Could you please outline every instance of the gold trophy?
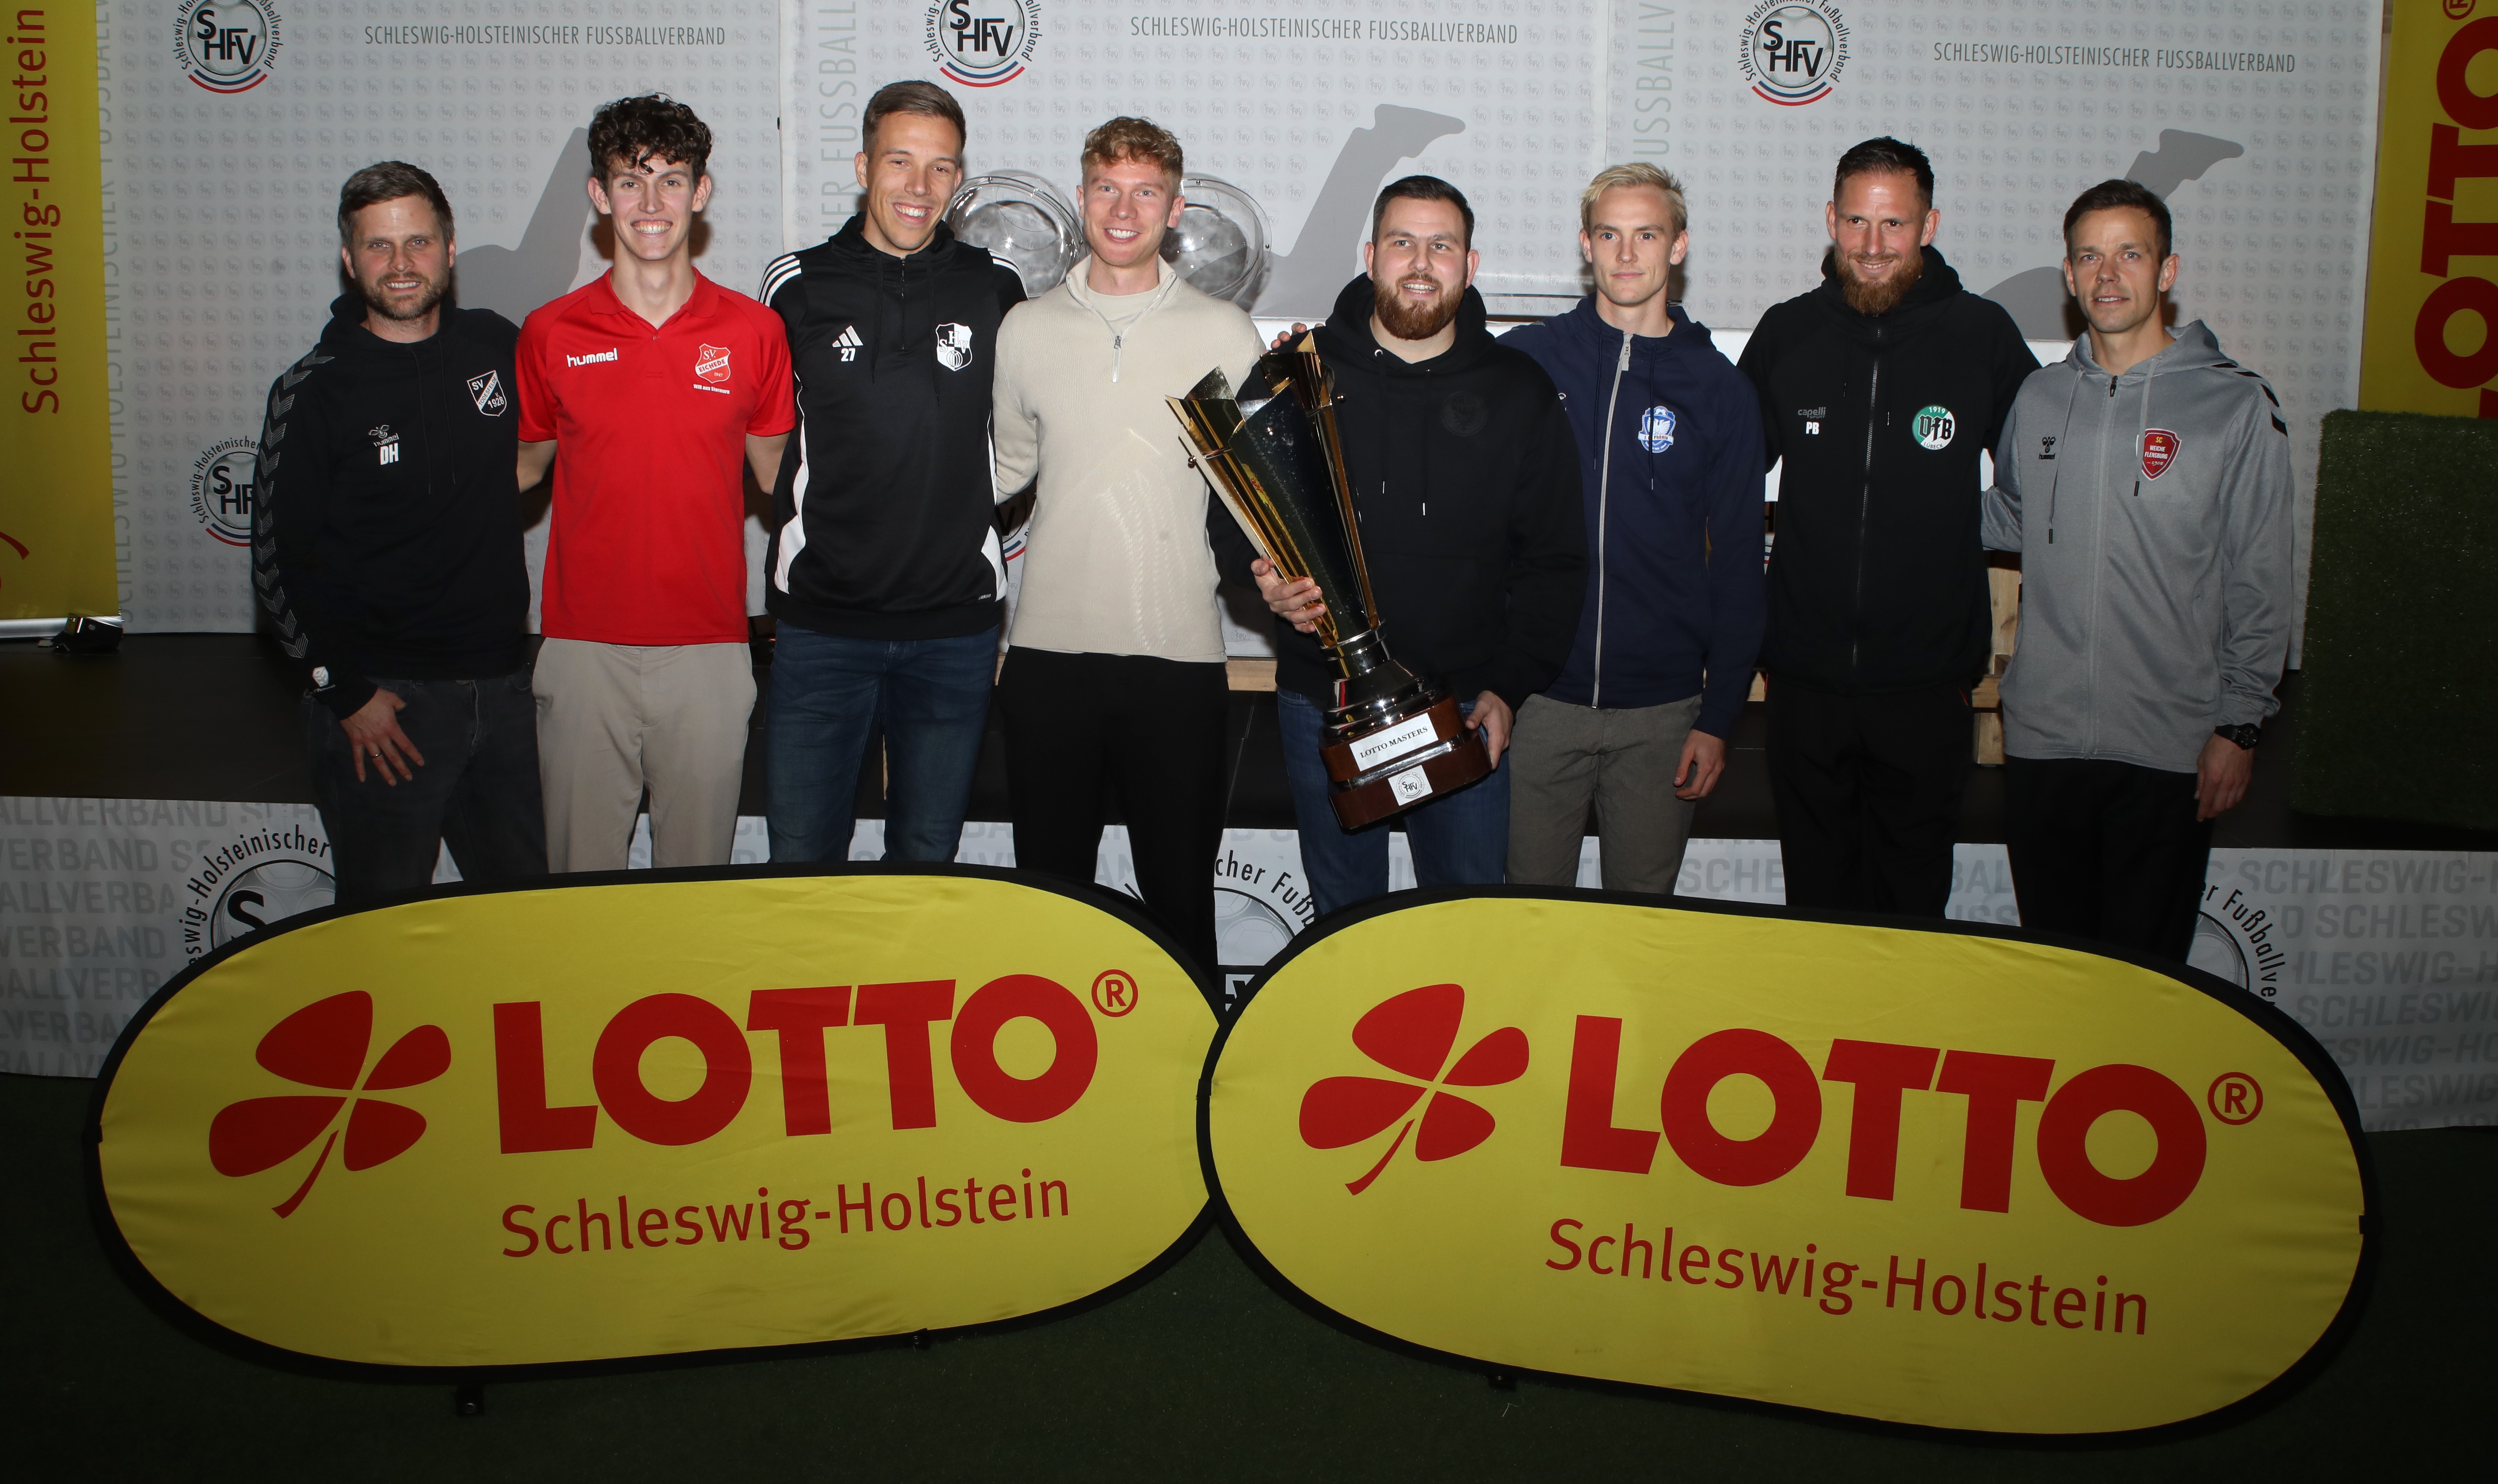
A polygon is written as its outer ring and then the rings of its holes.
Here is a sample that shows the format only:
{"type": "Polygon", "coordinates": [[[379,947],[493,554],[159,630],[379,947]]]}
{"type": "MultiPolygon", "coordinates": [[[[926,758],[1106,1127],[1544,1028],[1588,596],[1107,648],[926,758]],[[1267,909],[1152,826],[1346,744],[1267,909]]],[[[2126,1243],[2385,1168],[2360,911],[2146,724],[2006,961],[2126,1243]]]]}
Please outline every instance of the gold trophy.
{"type": "Polygon", "coordinates": [[[1330,802],[1341,827],[1354,831],[1468,785],[1491,773],[1492,764],[1445,685],[1414,676],[1391,656],[1381,637],[1381,618],[1366,571],[1335,419],[1332,382],[1309,335],[1293,346],[1261,357],[1251,378],[1258,384],[1235,395],[1220,368],[1210,372],[1184,397],[1168,398],[1197,455],[1191,463],[1206,473],[1228,510],[1279,577],[1315,580],[1327,611],[1318,619],[1318,636],[1340,673],[1324,722],[1321,752],[1331,782],[1330,802]]]}

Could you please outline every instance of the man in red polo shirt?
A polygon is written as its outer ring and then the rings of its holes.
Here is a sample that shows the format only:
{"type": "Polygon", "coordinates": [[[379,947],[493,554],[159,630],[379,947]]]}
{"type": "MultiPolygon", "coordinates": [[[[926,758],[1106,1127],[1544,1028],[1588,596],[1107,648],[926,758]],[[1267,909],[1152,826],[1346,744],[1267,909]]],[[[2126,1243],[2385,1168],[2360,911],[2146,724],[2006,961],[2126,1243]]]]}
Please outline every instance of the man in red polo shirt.
{"type": "Polygon", "coordinates": [[[517,352],[523,489],[554,470],[553,521],[544,575],[535,689],[550,870],[622,869],[646,783],[651,799],[654,866],[724,865],[730,857],[753,684],[748,639],[740,458],[768,488],[796,417],[788,353],[779,318],[752,300],[710,282],[691,266],[691,228],[710,198],[710,131],[689,109],[660,95],[618,100],[599,109],[590,128],[590,201],[613,225],[617,262],[609,274],[534,311],[524,324],[517,352]]]}

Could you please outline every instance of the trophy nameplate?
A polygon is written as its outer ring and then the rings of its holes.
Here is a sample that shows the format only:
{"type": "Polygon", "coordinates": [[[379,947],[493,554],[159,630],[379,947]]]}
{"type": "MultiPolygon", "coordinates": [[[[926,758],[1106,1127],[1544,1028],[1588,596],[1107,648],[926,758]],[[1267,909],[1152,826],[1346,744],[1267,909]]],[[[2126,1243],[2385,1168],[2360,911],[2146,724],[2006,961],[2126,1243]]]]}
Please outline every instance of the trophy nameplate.
{"type": "Polygon", "coordinates": [[[1416,677],[1391,656],[1381,637],[1381,619],[1366,570],[1335,421],[1332,380],[1308,335],[1293,347],[1261,357],[1250,387],[1236,396],[1218,367],[1184,397],[1168,398],[1216,492],[1256,549],[1284,579],[1315,579],[1326,610],[1317,620],[1317,636],[1340,674],[1323,722],[1321,754],[1330,779],[1332,809],[1344,830],[1360,829],[1474,783],[1493,771],[1480,738],[1465,725],[1456,697],[1437,681],[1416,677]]]}

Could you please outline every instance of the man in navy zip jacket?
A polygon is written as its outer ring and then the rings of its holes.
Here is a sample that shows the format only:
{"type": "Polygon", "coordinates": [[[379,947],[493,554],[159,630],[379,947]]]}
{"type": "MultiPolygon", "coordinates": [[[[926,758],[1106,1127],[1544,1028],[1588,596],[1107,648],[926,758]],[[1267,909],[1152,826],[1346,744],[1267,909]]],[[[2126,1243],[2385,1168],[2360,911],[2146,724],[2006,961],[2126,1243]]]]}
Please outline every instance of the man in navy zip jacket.
{"type": "Polygon", "coordinates": [[[1593,801],[1605,890],[1671,894],[1696,802],[1713,788],[1724,768],[1726,742],[1746,697],[1763,622],[1761,432],[1756,394],[1700,326],[1667,300],[1668,277],[1688,250],[1686,206],[1680,183],[1655,166],[1632,163],[1601,171],[1583,194],[1581,244],[1598,290],[1565,315],[1512,332],[1503,342],[1535,358],[1558,387],[1579,449],[1591,570],[1573,651],[1559,678],[1521,708],[1514,736],[1509,882],[1567,888],[1576,883],[1584,824],[1593,801]]]}
{"type": "Polygon", "coordinates": [[[778,624],[767,715],[767,820],[774,862],[842,861],[849,856],[857,777],[872,727],[882,722],[889,780],[885,858],[935,863],[954,859],[996,675],[1005,578],[989,444],[993,366],[1002,319],[1024,297],[1017,273],[954,237],[940,219],[961,180],[965,116],[951,94],[932,83],[911,79],[880,88],[863,110],[864,148],[854,157],[862,207],[832,238],[771,263],[759,298],[784,320],[798,383],[799,425],[776,482],[766,597],[778,624]]]}
{"type": "Polygon", "coordinates": [[[464,879],[496,882],[545,874],[546,849],[526,617],[528,596],[514,476],[518,419],[514,404],[515,326],[491,311],[447,306],[456,253],[451,207],[432,175],[394,160],[361,169],[342,186],[338,213],[342,258],[357,291],[338,299],[316,346],[272,385],[255,477],[253,572],[262,607],[309,686],[302,707],[314,795],[333,852],[337,900],[342,905],[429,885],[445,842],[464,879]]]}
{"type": "Polygon", "coordinates": [[[1915,146],[1883,137],[1855,145],[1840,161],[1825,221],[1833,243],[1819,288],[1769,309],[1739,361],[1760,394],[1768,463],[1783,462],[1760,665],[1767,680],[1767,754],[1790,907],[1941,917],[1950,893],[1953,842],[1973,742],[1968,693],[1989,662],[1992,618],[1979,533],[1979,451],[1993,451],[2024,379],[2038,367],[2006,311],[1964,287],[1932,242],[1938,225],[1930,162],[1915,146]]]}

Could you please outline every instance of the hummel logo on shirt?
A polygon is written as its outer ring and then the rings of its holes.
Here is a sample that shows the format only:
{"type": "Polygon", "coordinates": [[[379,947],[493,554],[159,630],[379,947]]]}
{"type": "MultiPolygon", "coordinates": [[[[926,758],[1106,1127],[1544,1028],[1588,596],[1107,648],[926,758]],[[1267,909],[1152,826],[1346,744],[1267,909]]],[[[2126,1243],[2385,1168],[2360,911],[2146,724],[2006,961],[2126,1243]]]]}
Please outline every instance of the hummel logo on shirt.
{"type": "Polygon", "coordinates": [[[565,363],[567,366],[578,366],[598,363],[613,363],[619,361],[619,351],[613,347],[605,351],[577,356],[566,354],[565,363]]]}
{"type": "Polygon", "coordinates": [[[368,434],[373,441],[377,451],[378,462],[384,466],[400,462],[400,436],[386,424],[368,429],[368,434]]]}
{"type": "Polygon", "coordinates": [[[830,343],[840,351],[840,360],[845,363],[853,362],[864,342],[853,325],[846,327],[830,343]]]}

